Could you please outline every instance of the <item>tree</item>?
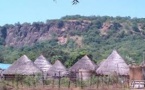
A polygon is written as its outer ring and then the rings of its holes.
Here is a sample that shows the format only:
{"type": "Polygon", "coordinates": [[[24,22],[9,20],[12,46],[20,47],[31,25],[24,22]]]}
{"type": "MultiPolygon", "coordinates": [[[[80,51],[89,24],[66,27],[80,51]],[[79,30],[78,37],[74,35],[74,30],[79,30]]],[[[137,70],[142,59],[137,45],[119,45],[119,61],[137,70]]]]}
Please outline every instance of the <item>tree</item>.
{"type": "Polygon", "coordinates": [[[74,5],[75,4],[79,3],[79,0],[73,0],[72,4],[74,5]]]}
{"type": "MultiPolygon", "coordinates": [[[[72,0],[72,4],[74,5],[79,3],[79,0],[72,0]]],[[[57,0],[52,0],[55,1],[57,0]]]]}

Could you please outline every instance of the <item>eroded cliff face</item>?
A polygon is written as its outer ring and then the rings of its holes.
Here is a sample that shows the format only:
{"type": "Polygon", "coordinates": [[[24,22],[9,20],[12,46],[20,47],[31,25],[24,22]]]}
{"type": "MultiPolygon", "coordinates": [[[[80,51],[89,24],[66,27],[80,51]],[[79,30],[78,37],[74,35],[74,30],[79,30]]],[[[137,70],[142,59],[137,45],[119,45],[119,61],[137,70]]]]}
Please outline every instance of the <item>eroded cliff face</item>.
{"type": "Polygon", "coordinates": [[[80,30],[82,31],[88,29],[91,24],[91,22],[90,21],[80,20],[82,21],[72,20],[63,21],[57,20],[53,20],[46,23],[39,22],[31,24],[27,23],[20,24],[18,23],[14,25],[6,25],[2,27],[0,27],[0,36],[2,40],[3,44],[3,45],[7,46],[18,47],[28,46],[32,46],[34,43],[43,41],[47,41],[55,37],[54,36],[54,35],[61,36],[67,35],[71,30],[80,30]]]}

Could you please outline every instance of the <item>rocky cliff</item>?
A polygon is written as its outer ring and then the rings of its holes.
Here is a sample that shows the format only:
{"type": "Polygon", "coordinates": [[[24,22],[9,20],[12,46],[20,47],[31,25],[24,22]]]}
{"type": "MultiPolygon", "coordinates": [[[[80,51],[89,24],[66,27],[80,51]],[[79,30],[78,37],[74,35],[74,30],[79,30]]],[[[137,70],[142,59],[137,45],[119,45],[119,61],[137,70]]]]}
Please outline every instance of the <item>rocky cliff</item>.
{"type": "MultiPolygon", "coordinates": [[[[3,43],[3,45],[8,46],[19,47],[26,46],[30,46],[37,42],[47,41],[53,38],[54,38],[55,35],[60,37],[63,36],[67,35],[70,31],[75,30],[81,30],[81,31],[85,30],[90,26],[91,22],[90,21],[80,20],[82,21],[74,20],[64,20],[66,21],[60,20],[51,20],[46,23],[38,22],[34,22],[33,24],[27,23],[20,24],[18,23],[14,25],[6,25],[2,27],[0,27],[0,33],[1,39],[3,43]]],[[[56,36],[55,38],[57,38],[56,36]]]]}

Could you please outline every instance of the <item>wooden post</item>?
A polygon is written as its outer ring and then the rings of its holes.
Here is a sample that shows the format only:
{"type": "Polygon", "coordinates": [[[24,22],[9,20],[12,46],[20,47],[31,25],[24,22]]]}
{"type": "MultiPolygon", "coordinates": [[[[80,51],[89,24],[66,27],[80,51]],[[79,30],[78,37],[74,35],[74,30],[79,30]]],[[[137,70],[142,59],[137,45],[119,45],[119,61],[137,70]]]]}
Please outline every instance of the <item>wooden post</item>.
{"type": "Polygon", "coordinates": [[[41,74],[42,78],[42,82],[43,88],[45,83],[44,80],[44,75],[42,70],[42,76],[41,74]]]}
{"type": "Polygon", "coordinates": [[[102,84],[101,87],[104,88],[104,76],[106,75],[103,75],[103,77],[101,77],[102,82],[100,83],[102,84]]]}
{"type": "Polygon", "coordinates": [[[17,90],[19,88],[19,84],[18,81],[19,75],[17,75],[16,78],[16,82],[17,90]]]}
{"type": "Polygon", "coordinates": [[[68,88],[70,88],[70,83],[71,85],[70,80],[69,78],[69,80],[68,84],[68,88]]]}
{"type": "Polygon", "coordinates": [[[61,82],[60,70],[59,73],[59,78],[58,76],[59,80],[59,90],[60,90],[60,85],[61,87],[60,83],[61,85],[60,80],[61,82]]]}
{"type": "Polygon", "coordinates": [[[22,84],[23,78],[23,74],[21,77],[21,81],[20,79],[21,83],[21,84],[23,88],[23,82],[22,84]]]}
{"type": "Polygon", "coordinates": [[[52,84],[52,88],[54,88],[54,79],[53,77],[52,84]]]}

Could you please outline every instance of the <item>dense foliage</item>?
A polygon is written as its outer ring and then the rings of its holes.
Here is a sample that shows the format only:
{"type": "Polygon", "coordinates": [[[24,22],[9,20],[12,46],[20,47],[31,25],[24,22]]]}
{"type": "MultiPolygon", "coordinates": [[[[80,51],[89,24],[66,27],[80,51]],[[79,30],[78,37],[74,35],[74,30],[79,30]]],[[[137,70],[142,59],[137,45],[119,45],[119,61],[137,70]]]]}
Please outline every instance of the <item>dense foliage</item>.
{"type": "MultiPolygon", "coordinates": [[[[145,50],[145,18],[138,18],[122,17],[116,16],[118,17],[100,16],[90,16],[88,17],[77,15],[73,16],[67,16],[63,17],[59,20],[51,21],[53,20],[47,20],[46,24],[47,23],[50,27],[54,22],[57,23],[56,27],[58,28],[62,28],[67,20],[78,20],[79,22],[75,23],[79,25],[84,20],[89,21],[92,23],[88,27],[83,30],[69,30],[61,33],[50,33],[54,36],[53,37],[52,39],[48,41],[36,42],[35,45],[31,46],[25,46],[20,48],[12,47],[5,47],[6,29],[6,28],[11,27],[11,25],[7,25],[3,26],[0,27],[1,34],[0,43],[1,44],[0,49],[1,50],[0,55],[0,62],[8,63],[12,63],[13,62],[22,55],[25,54],[31,59],[34,60],[41,54],[43,54],[46,58],[50,59],[52,63],[57,59],[59,59],[68,67],[74,63],[80,58],[84,55],[88,54],[90,58],[97,63],[106,58],[111,53],[113,49],[117,49],[118,51],[124,59],[128,62],[135,61],[139,64],[143,59],[143,53],[145,50]],[[64,36],[68,38],[68,39],[67,43],[63,44],[64,45],[59,44],[57,38],[55,38],[59,36],[64,36]],[[73,39],[70,37],[75,37],[75,36],[79,37],[77,39],[73,39]],[[79,38],[83,38],[80,41],[79,38]]],[[[31,25],[35,26],[34,25],[39,28],[39,26],[43,26],[43,23],[37,22],[36,22],[31,25]]],[[[18,22],[17,26],[20,25],[25,25],[23,24],[19,24],[18,22]]]]}

